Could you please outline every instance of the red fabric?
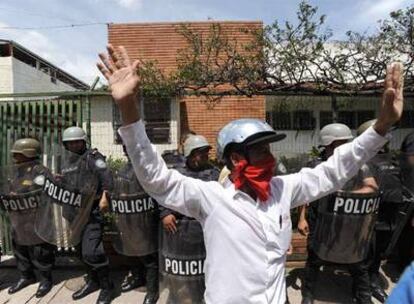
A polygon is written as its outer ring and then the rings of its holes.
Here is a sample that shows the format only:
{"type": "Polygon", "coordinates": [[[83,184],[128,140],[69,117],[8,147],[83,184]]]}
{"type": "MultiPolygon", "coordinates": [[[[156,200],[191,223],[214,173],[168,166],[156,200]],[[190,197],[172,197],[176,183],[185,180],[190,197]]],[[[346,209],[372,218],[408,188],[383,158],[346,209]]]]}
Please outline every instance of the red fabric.
{"type": "Polygon", "coordinates": [[[260,201],[265,202],[269,198],[270,192],[270,181],[273,176],[273,172],[276,162],[273,156],[270,156],[258,164],[254,166],[248,164],[247,160],[242,160],[236,165],[231,174],[231,178],[234,184],[236,189],[240,189],[243,185],[248,184],[256,194],[260,201]]]}

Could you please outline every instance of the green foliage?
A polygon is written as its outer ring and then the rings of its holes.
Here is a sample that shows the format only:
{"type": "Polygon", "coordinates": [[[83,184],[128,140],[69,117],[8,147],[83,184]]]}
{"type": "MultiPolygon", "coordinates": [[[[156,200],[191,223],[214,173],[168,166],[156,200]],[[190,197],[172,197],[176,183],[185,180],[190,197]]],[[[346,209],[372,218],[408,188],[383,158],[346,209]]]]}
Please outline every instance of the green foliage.
{"type": "Polygon", "coordinates": [[[276,94],[281,91],[303,91],[320,94],[354,94],[360,91],[382,90],[385,67],[391,62],[397,59],[403,62],[406,68],[406,88],[413,89],[414,65],[414,5],[408,8],[391,12],[388,19],[380,21],[379,31],[373,34],[359,33],[349,31],[343,41],[332,40],[333,32],[325,26],[326,16],[319,14],[317,7],[311,5],[306,1],[302,1],[299,5],[295,21],[276,21],[262,29],[244,28],[238,30],[248,38],[241,43],[232,36],[228,36],[219,23],[212,23],[209,32],[201,32],[188,25],[179,26],[177,30],[186,40],[188,47],[180,50],[177,56],[178,70],[165,75],[159,68],[157,62],[144,62],[139,69],[142,82],[142,95],[160,97],[188,94],[208,97],[212,99],[227,95],[241,95],[246,96],[276,94]]]}
{"type": "Polygon", "coordinates": [[[125,159],[121,158],[113,157],[112,155],[110,156],[109,156],[107,160],[107,164],[110,170],[114,172],[115,172],[119,170],[124,166],[125,166],[127,162],[125,159]]]}

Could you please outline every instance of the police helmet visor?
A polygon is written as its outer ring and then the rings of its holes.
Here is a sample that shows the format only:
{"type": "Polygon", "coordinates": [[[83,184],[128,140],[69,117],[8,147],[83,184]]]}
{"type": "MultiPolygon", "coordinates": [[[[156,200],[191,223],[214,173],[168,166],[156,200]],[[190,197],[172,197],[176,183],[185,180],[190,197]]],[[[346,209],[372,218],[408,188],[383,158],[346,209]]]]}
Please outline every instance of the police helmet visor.
{"type": "Polygon", "coordinates": [[[260,143],[271,143],[280,141],[286,138],[286,134],[280,133],[282,134],[278,134],[275,132],[268,131],[266,132],[261,132],[253,135],[246,139],[247,140],[243,143],[247,146],[249,146],[260,143]]]}

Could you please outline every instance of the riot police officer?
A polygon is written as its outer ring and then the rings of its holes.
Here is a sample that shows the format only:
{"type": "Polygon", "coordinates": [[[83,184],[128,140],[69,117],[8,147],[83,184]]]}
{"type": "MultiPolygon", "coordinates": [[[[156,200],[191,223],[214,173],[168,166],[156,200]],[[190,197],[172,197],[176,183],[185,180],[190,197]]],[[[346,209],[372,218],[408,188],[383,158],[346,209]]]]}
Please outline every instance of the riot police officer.
{"type": "MultiPolygon", "coordinates": [[[[38,270],[39,274],[40,283],[36,293],[36,297],[42,297],[48,293],[52,287],[52,276],[51,272],[54,262],[54,257],[55,247],[47,243],[36,235],[35,230],[35,221],[36,215],[40,202],[40,194],[42,187],[36,184],[36,178],[44,173],[46,169],[40,162],[39,158],[41,153],[40,144],[37,140],[30,138],[24,138],[16,141],[11,150],[15,164],[10,183],[9,193],[2,193],[2,206],[7,212],[9,216],[12,230],[12,241],[17,267],[20,272],[20,278],[8,291],[10,295],[35,282],[35,277],[34,270],[38,270]]],[[[2,175],[8,173],[3,170],[2,175]]]]}
{"type": "Polygon", "coordinates": [[[157,202],[147,194],[137,180],[132,164],[124,146],[124,152],[128,159],[127,164],[114,174],[114,188],[111,194],[111,210],[114,215],[114,220],[117,233],[114,238],[113,245],[116,251],[124,256],[134,257],[134,265],[131,269],[131,275],[125,279],[121,287],[122,292],[126,292],[146,284],[147,292],[143,304],[155,304],[159,297],[158,240],[159,215],[157,202]]]}
{"type": "MultiPolygon", "coordinates": [[[[369,270],[372,294],[379,302],[384,303],[387,297],[386,293],[381,285],[380,275],[379,273],[381,261],[389,244],[397,223],[398,210],[400,209],[402,202],[402,191],[400,179],[400,169],[397,162],[388,150],[388,146],[384,146],[384,148],[373,158],[367,163],[375,177],[382,195],[381,203],[379,207],[377,221],[375,227],[375,234],[373,239],[372,250],[369,259],[369,270]]],[[[363,123],[357,130],[357,134],[360,135],[370,127],[375,124],[376,119],[363,123]]]]}
{"type": "MultiPolygon", "coordinates": [[[[205,288],[204,281],[203,265],[205,256],[205,250],[201,225],[196,220],[174,211],[160,206],[160,215],[164,229],[161,239],[160,253],[161,287],[168,289],[169,293],[167,303],[171,304],[188,303],[202,303],[205,288]],[[188,267],[191,263],[198,266],[190,271],[188,267]]],[[[180,158],[176,158],[178,162],[176,166],[172,166],[182,174],[188,176],[206,181],[217,181],[220,173],[218,169],[209,163],[209,152],[211,147],[205,137],[200,135],[189,135],[184,142],[183,148],[185,163],[184,165],[180,158]]]]}
{"type": "Polygon", "coordinates": [[[414,131],[405,137],[401,145],[400,155],[401,180],[403,191],[403,199],[404,203],[399,211],[399,215],[397,220],[398,224],[390,241],[391,245],[398,244],[399,261],[401,269],[403,269],[413,261],[414,257],[414,180],[414,131]]]}
{"type": "MultiPolygon", "coordinates": [[[[367,165],[360,169],[357,175],[347,182],[340,192],[322,198],[315,202],[311,203],[305,216],[305,208],[302,208],[298,227],[300,232],[308,235],[308,255],[305,272],[305,277],[302,287],[302,304],[312,304],[314,297],[314,287],[320,267],[327,264],[346,264],[353,278],[353,298],[359,304],[372,303],[368,270],[368,266],[365,260],[369,247],[365,245],[367,236],[371,234],[371,228],[379,198],[368,194],[377,192],[377,185],[367,165]],[[353,218],[360,221],[361,225],[352,222],[353,218]],[[372,202],[368,211],[368,206],[367,200],[372,202]],[[345,247],[342,242],[346,243],[345,247]]],[[[351,131],[346,125],[335,123],[326,126],[320,131],[321,145],[324,149],[321,159],[316,160],[312,165],[316,165],[332,155],[335,149],[353,138],[351,131]]]]}
{"type": "Polygon", "coordinates": [[[105,253],[103,243],[103,219],[100,210],[100,205],[108,205],[106,192],[112,189],[113,182],[111,174],[106,164],[104,156],[95,149],[91,149],[87,148],[87,136],[83,129],[79,127],[69,127],[63,131],[62,141],[66,149],[75,154],[79,155],[82,163],[76,169],[70,168],[66,172],[71,171],[71,174],[82,174],[83,170],[91,171],[96,177],[98,181],[98,187],[93,206],[89,215],[89,219],[82,232],[81,241],[78,247],[79,252],[87,270],[86,284],[73,294],[72,297],[76,301],[101,288],[97,303],[102,304],[110,303],[113,297],[113,284],[109,277],[109,260],[105,253]]]}

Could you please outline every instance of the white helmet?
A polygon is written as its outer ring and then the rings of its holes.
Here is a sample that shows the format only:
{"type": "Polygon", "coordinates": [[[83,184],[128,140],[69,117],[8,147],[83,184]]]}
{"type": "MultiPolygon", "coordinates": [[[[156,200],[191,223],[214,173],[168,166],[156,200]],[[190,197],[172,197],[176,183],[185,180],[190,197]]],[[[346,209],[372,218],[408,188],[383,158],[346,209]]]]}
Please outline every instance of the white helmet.
{"type": "Polygon", "coordinates": [[[87,136],[85,132],[82,128],[74,126],[65,129],[62,136],[62,141],[65,142],[81,140],[87,142],[87,136]]]}
{"type": "Polygon", "coordinates": [[[211,148],[207,140],[204,136],[200,135],[189,135],[185,141],[183,147],[184,157],[188,157],[191,153],[193,150],[201,148],[211,148]]]}
{"type": "Polygon", "coordinates": [[[217,140],[217,156],[219,160],[224,160],[224,157],[227,151],[226,150],[230,144],[240,144],[244,143],[250,145],[261,142],[267,142],[267,143],[279,141],[285,138],[287,134],[278,134],[270,125],[263,121],[258,119],[239,119],[230,122],[220,130],[217,140]]]}
{"type": "Polygon", "coordinates": [[[320,142],[321,142],[320,146],[329,146],[332,142],[340,140],[349,140],[353,139],[353,136],[351,131],[349,127],[344,124],[338,123],[333,123],[325,126],[321,129],[320,134],[320,142]]]}

